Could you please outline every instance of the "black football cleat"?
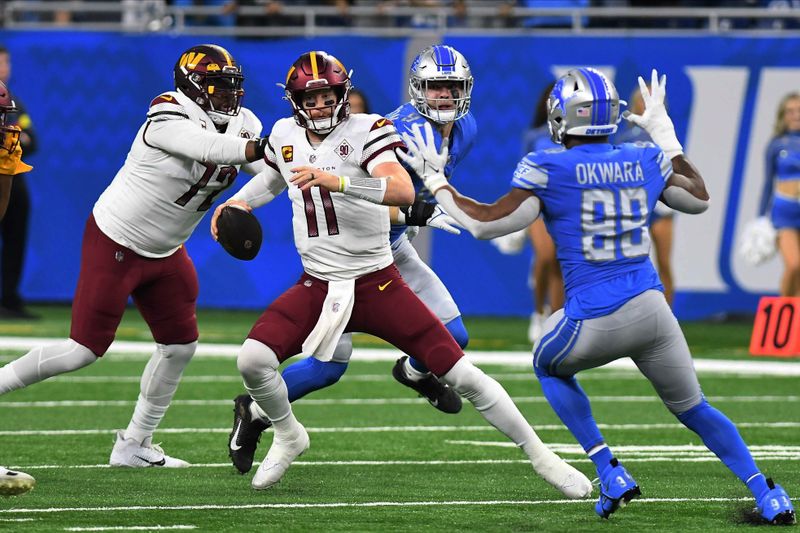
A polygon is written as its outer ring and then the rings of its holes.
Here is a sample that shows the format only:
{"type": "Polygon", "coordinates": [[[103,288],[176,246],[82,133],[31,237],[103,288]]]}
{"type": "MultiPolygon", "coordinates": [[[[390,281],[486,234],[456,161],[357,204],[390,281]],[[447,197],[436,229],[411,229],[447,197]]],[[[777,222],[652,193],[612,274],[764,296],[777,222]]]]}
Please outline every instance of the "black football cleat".
{"type": "Polygon", "coordinates": [[[404,356],[397,360],[392,370],[392,374],[395,379],[402,384],[414,390],[421,396],[427,399],[432,406],[445,413],[454,414],[460,412],[462,405],[462,401],[459,395],[450,387],[442,383],[432,374],[418,381],[411,380],[406,375],[403,367],[409,356],[404,356]]]}
{"type": "Polygon", "coordinates": [[[234,466],[243,475],[251,470],[257,446],[263,431],[271,426],[271,422],[258,419],[252,419],[250,412],[250,406],[253,400],[247,393],[236,397],[234,401],[234,422],[232,431],[229,437],[228,452],[234,466]]]}

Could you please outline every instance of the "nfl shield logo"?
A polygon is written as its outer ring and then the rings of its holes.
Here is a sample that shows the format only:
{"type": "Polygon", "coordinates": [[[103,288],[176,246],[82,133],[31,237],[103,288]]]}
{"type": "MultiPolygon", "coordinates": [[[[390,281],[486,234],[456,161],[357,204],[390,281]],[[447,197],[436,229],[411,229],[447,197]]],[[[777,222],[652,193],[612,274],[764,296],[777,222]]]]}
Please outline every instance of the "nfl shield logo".
{"type": "Polygon", "coordinates": [[[115,260],[119,262],[122,262],[124,259],[124,253],[121,251],[116,251],[115,254],[115,260]]]}
{"type": "Polygon", "coordinates": [[[315,154],[311,154],[309,157],[309,161],[310,163],[314,163],[316,161],[317,157],[315,154]]]}

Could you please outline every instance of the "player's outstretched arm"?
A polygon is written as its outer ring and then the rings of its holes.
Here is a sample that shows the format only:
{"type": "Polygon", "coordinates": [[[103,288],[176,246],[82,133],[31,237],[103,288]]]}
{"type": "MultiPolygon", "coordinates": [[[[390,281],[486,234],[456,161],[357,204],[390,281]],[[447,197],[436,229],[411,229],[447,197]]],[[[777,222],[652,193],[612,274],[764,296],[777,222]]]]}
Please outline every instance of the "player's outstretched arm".
{"type": "Polygon", "coordinates": [[[682,146],[677,138],[674,127],[665,107],[666,85],[666,75],[659,76],[654,68],[651,73],[650,88],[642,77],[637,78],[645,107],[645,111],[640,115],[626,112],[623,117],[644,129],[650,136],[654,143],[660,147],[666,156],[671,161],[674,173],[670,177],[661,196],[662,201],[676,210],[691,214],[703,213],[709,206],[709,196],[703,179],[699,172],[684,154],[682,146]]]}
{"type": "Polygon", "coordinates": [[[513,188],[508,193],[491,204],[485,204],[459,194],[455,188],[450,185],[443,172],[447,158],[448,149],[445,141],[440,151],[436,148],[431,125],[426,122],[421,130],[416,124],[412,130],[412,136],[403,132],[402,137],[408,149],[408,153],[397,151],[397,156],[407,163],[411,168],[422,169],[420,175],[429,191],[434,194],[437,201],[447,214],[478,239],[490,239],[525,228],[536,219],[540,211],[540,200],[530,191],[513,188]]]}
{"type": "Polygon", "coordinates": [[[491,239],[517,231],[527,227],[537,218],[540,212],[540,200],[530,191],[512,188],[508,193],[491,204],[485,204],[460,194],[449,184],[436,190],[435,197],[444,210],[460,225],[478,239],[491,239]]]}

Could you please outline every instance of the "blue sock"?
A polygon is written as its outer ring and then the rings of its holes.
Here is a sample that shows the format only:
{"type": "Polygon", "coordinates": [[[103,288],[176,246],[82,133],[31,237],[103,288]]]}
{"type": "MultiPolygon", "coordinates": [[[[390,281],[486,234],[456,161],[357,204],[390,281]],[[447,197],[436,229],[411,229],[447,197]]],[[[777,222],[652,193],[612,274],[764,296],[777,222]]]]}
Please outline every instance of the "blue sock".
{"type": "Polygon", "coordinates": [[[341,363],[332,361],[322,362],[313,357],[308,357],[286,367],[282,372],[282,376],[287,385],[289,401],[292,402],[312,392],[336,383],[344,373],[347,367],[347,363],[341,363]]]}
{"type": "MultiPolygon", "coordinates": [[[[454,319],[447,323],[445,326],[462,349],[466,347],[469,340],[469,337],[460,315],[454,319]]],[[[423,373],[428,373],[429,369],[421,362],[410,356],[409,357],[409,362],[411,367],[423,373]]]]}
{"type": "Polygon", "coordinates": [[[547,375],[537,369],[537,376],[540,382],[545,396],[553,409],[583,448],[587,452],[596,446],[603,443],[604,439],[593,417],[589,400],[587,396],[578,383],[576,377],[564,378],[547,375]]]}
{"type": "Polygon", "coordinates": [[[757,500],[768,490],[765,478],[759,471],[746,445],[734,424],[722,413],[703,400],[700,404],[683,413],[676,415],[679,420],[687,427],[699,435],[708,449],[714,453],[750,490],[757,500]]]}
{"type": "Polygon", "coordinates": [[[462,317],[460,315],[444,325],[448,330],[461,348],[464,349],[467,347],[469,340],[469,335],[463,323],[462,317]]]}

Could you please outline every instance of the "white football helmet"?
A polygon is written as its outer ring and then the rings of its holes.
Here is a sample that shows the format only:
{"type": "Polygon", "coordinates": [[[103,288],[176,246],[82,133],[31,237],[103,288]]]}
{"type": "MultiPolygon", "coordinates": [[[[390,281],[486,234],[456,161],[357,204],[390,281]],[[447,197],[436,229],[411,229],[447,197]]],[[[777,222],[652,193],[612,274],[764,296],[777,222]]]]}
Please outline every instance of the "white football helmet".
{"type": "Polygon", "coordinates": [[[466,115],[469,110],[473,83],[473,79],[469,65],[463,55],[452,47],[445,45],[435,45],[425,49],[419,53],[413,62],[410,69],[409,92],[414,106],[420,114],[438,123],[446,123],[455,121],[466,115]],[[457,88],[451,90],[451,98],[433,99],[434,106],[431,105],[432,100],[427,97],[428,83],[438,81],[456,82],[457,88]],[[438,109],[440,104],[446,105],[455,104],[453,109],[438,109]]]}

